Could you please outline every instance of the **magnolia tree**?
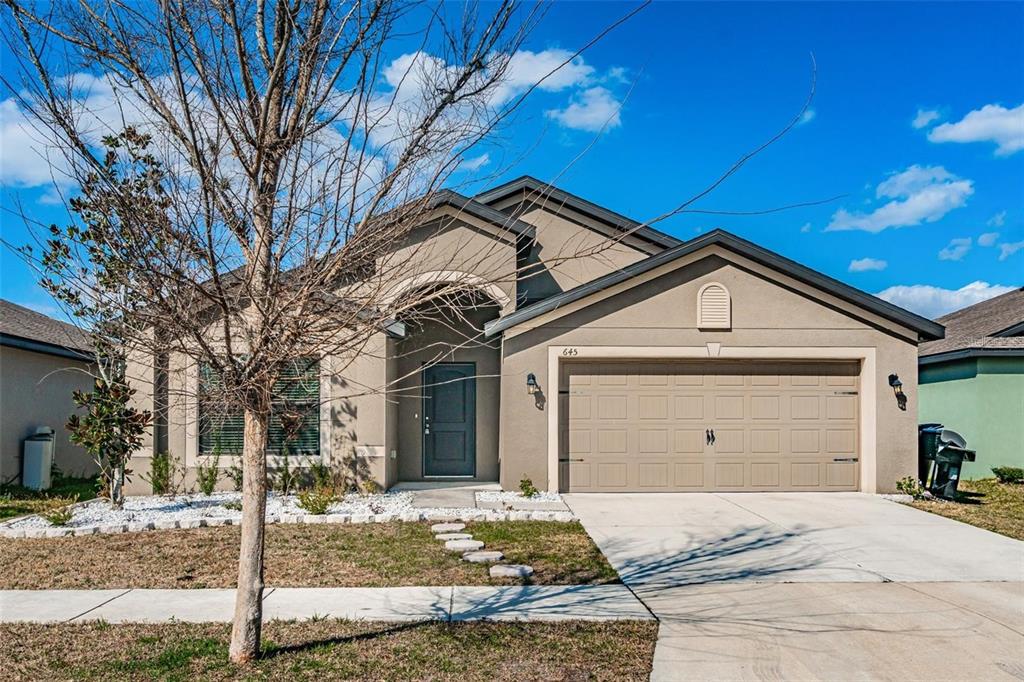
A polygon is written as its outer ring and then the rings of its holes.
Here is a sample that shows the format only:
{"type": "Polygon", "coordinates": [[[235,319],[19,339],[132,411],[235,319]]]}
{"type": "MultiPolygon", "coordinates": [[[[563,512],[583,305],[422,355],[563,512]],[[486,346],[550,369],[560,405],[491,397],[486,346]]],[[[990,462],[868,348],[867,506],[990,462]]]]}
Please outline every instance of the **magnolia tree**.
{"type": "MultiPolygon", "coordinates": [[[[467,156],[502,143],[498,134],[531,92],[549,85],[563,67],[579,68],[577,52],[523,76],[521,47],[544,9],[506,1],[426,6],[381,0],[334,3],[327,0],[123,3],[115,0],[53,2],[43,13],[35,3],[6,0],[6,34],[16,36],[24,82],[7,87],[56,154],[49,159],[59,188],[73,188],[71,226],[51,228],[29,257],[39,264],[46,284],[120,357],[152,366],[170,353],[215,374],[217,399],[244,413],[241,543],[231,659],[244,663],[259,654],[268,449],[274,387],[295,358],[331,358],[327,371],[340,376],[394,320],[442,319],[474,306],[476,291],[494,286],[512,290],[516,279],[534,274],[499,256],[496,240],[477,240],[438,254],[417,230],[438,219],[438,206],[465,207],[460,198],[440,188],[454,186],[467,156]],[[458,270],[481,274],[471,280],[430,278],[430,273],[458,270]],[[401,287],[420,276],[423,286],[401,287]]],[[[611,239],[596,246],[569,245],[545,258],[550,267],[616,246],[611,239]]],[[[747,154],[709,186],[656,219],[687,211],[746,162],[747,154]]],[[[509,218],[503,228],[514,244],[517,230],[509,218]]],[[[358,387],[365,391],[386,391],[384,385],[358,387]]]]}

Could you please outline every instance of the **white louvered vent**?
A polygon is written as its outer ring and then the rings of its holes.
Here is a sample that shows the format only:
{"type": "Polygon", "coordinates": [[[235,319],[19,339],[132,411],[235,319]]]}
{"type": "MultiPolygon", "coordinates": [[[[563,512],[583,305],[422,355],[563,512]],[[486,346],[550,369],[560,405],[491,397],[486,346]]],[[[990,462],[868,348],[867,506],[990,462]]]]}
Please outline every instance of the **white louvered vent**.
{"type": "Polygon", "coordinates": [[[698,293],[698,326],[702,329],[729,329],[731,325],[731,303],[728,290],[722,285],[718,283],[710,283],[703,286],[698,293]]]}

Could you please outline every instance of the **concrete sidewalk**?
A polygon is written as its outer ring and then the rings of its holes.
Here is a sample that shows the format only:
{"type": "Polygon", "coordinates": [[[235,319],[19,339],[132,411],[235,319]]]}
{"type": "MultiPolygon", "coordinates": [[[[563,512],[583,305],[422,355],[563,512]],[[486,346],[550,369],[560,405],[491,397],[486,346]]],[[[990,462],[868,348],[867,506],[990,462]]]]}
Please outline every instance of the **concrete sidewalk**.
{"type": "MultiPolygon", "coordinates": [[[[316,617],[387,621],[444,620],[451,621],[481,620],[546,621],[573,620],[633,620],[654,618],[645,606],[624,585],[576,585],[570,586],[332,588],[267,588],[264,595],[264,619],[301,619],[316,617]]],[[[229,622],[233,616],[234,589],[122,589],[118,590],[0,590],[0,622],[82,622],[101,619],[107,622],[229,622]]]]}

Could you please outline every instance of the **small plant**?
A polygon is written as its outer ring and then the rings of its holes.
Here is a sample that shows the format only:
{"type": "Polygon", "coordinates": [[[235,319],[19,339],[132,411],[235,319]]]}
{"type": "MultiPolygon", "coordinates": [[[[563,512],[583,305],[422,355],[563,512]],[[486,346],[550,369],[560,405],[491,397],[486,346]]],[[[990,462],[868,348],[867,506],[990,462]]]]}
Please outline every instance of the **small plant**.
{"type": "Polygon", "coordinates": [[[376,495],[383,492],[383,487],[375,479],[367,479],[362,485],[364,494],[369,495],[376,495]]]}
{"type": "Polygon", "coordinates": [[[231,501],[224,502],[221,506],[227,509],[240,512],[242,511],[242,502],[235,500],[229,500],[231,501]]]}
{"type": "Polygon", "coordinates": [[[299,493],[297,500],[297,505],[304,510],[315,515],[321,515],[326,513],[330,506],[337,501],[337,495],[331,490],[327,488],[316,488],[299,493]]]}
{"type": "Polygon", "coordinates": [[[524,476],[519,483],[520,490],[525,497],[532,497],[536,495],[540,492],[529,477],[524,476]]]}
{"type": "Polygon", "coordinates": [[[910,496],[915,500],[925,499],[925,491],[920,482],[912,476],[908,476],[896,482],[896,488],[899,492],[910,496]]]}
{"type": "Polygon", "coordinates": [[[1015,484],[1024,483],[1024,468],[1016,467],[993,467],[992,471],[1000,483],[1009,484],[1015,484]]]}
{"type": "Polygon", "coordinates": [[[177,481],[179,474],[179,466],[176,458],[167,452],[155,453],[151,460],[151,470],[148,477],[143,476],[144,480],[149,480],[153,495],[168,495],[176,493],[178,488],[177,481]]]}
{"type": "Polygon", "coordinates": [[[197,464],[197,483],[200,490],[204,495],[209,496],[214,492],[219,476],[219,452],[215,450],[211,461],[209,458],[206,464],[197,464]]]}
{"type": "Polygon", "coordinates": [[[241,467],[237,464],[233,464],[227,469],[226,474],[227,478],[231,480],[233,484],[233,488],[235,492],[241,492],[243,485],[243,472],[241,467]]]}
{"type": "Polygon", "coordinates": [[[70,506],[78,501],[77,495],[72,498],[68,504],[54,507],[45,511],[39,515],[53,526],[65,526],[72,520],[73,512],[70,506]]]}
{"type": "Polygon", "coordinates": [[[311,460],[308,465],[311,488],[335,488],[335,478],[334,473],[328,465],[321,461],[311,460]]]}

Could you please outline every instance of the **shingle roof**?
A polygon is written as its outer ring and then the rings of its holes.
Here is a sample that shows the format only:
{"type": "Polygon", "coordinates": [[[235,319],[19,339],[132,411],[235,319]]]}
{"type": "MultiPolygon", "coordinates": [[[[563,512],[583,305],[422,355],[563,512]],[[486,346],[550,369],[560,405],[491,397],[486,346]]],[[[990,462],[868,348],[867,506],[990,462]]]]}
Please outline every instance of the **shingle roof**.
{"type": "Polygon", "coordinates": [[[92,346],[88,333],[73,325],[52,318],[6,300],[0,299],[0,344],[66,356],[71,355],[78,357],[82,354],[88,355],[92,346]]]}
{"type": "Polygon", "coordinates": [[[918,355],[923,359],[955,353],[958,357],[973,354],[1003,354],[1024,353],[1024,329],[1024,287],[946,315],[936,320],[947,328],[945,338],[921,344],[918,355]]]}

